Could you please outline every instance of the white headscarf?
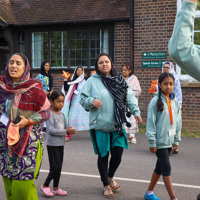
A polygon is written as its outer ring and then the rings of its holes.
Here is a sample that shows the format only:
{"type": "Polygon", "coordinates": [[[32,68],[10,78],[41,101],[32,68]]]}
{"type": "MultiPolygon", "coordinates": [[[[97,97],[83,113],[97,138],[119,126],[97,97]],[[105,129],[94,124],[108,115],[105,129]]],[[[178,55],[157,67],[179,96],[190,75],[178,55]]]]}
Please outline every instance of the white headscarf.
{"type": "MultiPolygon", "coordinates": [[[[64,113],[66,119],[67,125],[68,123],[69,109],[70,105],[70,101],[72,94],[73,96],[74,89],[74,85],[78,83],[79,83],[84,80],[84,70],[82,67],[83,71],[83,74],[75,79],[74,81],[66,83],[69,85],[70,85],[70,86],[68,90],[67,94],[65,94],[64,85],[62,87],[61,91],[65,96],[64,106],[63,107],[61,111],[64,113]]],[[[72,76],[71,79],[72,80],[76,73],[77,72],[77,68],[78,68],[80,67],[76,67],[72,76]]]]}
{"type": "MultiPolygon", "coordinates": [[[[163,74],[163,70],[164,66],[166,63],[170,65],[170,68],[169,73],[171,73],[174,77],[175,80],[179,78],[178,77],[175,71],[174,72],[174,67],[173,63],[169,62],[171,61],[167,61],[163,63],[162,68],[162,72],[163,74]]],[[[156,89],[158,92],[158,84],[157,82],[156,89]]]]}
{"type": "MultiPolygon", "coordinates": [[[[163,72],[163,68],[166,63],[170,64],[170,69],[169,73],[171,73],[174,77],[175,81],[173,93],[174,93],[180,104],[182,104],[182,93],[181,86],[178,76],[175,71],[174,68],[174,67],[173,63],[172,63],[168,61],[167,61],[163,63],[162,68],[162,74],[163,72]]],[[[157,91],[158,89],[158,84],[157,86],[157,91]]]]}
{"type": "Polygon", "coordinates": [[[174,71],[174,67],[173,63],[172,63],[168,61],[167,61],[163,63],[162,68],[162,72],[163,74],[163,70],[164,66],[166,63],[170,65],[170,69],[169,73],[173,74],[173,75],[177,73],[174,71]]]}
{"type": "MultiPolygon", "coordinates": [[[[69,89],[65,98],[68,99],[71,93],[72,89],[75,83],[76,84],[82,81],[83,81],[84,77],[84,70],[82,67],[83,71],[83,74],[73,81],[71,82],[66,83],[71,86],[69,88],[69,89]]],[[[77,71],[77,68],[80,68],[78,67],[76,67],[72,76],[71,79],[72,80],[75,75],[77,71]]],[[[61,91],[65,96],[65,94],[64,85],[63,84],[61,91]]]]}

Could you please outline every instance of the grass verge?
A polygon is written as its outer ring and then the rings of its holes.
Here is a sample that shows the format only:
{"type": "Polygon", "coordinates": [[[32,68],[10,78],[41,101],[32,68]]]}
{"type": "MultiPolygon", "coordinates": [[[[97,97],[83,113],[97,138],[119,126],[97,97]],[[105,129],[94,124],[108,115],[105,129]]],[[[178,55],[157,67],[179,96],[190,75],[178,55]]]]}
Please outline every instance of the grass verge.
{"type": "MultiPolygon", "coordinates": [[[[181,136],[186,137],[191,137],[200,138],[200,131],[190,130],[182,129],[181,134],[181,136]]],[[[139,133],[146,133],[146,125],[142,125],[140,126],[139,127],[139,133]]]]}

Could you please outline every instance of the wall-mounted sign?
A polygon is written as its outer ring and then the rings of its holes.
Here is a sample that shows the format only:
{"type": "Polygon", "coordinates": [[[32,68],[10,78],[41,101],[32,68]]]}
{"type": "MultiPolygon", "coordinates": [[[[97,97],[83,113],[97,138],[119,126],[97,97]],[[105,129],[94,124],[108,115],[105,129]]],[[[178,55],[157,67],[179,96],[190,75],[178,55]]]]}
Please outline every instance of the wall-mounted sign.
{"type": "Polygon", "coordinates": [[[166,52],[143,52],[142,55],[142,59],[166,59],[167,55],[166,56],[166,52]]]}
{"type": "Polygon", "coordinates": [[[145,67],[162,67],[162,66],[165,61],[143,61],[142,66],[145,67]]]}

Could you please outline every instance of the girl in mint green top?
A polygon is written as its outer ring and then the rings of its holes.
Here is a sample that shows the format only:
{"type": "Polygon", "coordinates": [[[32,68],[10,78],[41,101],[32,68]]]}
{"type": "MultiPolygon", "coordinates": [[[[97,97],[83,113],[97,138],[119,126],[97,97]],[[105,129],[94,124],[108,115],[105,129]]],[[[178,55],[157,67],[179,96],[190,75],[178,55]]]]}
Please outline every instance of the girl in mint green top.
{"type": "Polygon", "coordinates": [[[130,112],[135,115],[139,125],[143,122],[140,116],[140,111],[134,94],[128,86],[124,78],[120,75],[116,74],[112,61],[109,55],[103,53],[97,57],[95,66],[96,74],[93,74],[92,77],[87,80],[82,90],[80,103],[85,109],[89,111],[89,123],[91,135],[91,138],[95,152],[98,156],[98,167],[99,171],[104,187],[104,196],[107,198],[114,198],[113,190],[120,190],[120,186],[113,178],[116,171],[120,164],[123,152],[123,148],[128,148],[126,134],[124,124],[126,121],[125,112],[128,107],[130,112]],[[108,169],[108,163],[109,151],[111,154],[110,164],[108,169]]]}
{"type": "Polygon", "coordinates": [[[148,111],[147,126],[146,130],[149,143],[150,151],[156,154],[157,158],[156,166],[154,171],[152,177],[149,187],[144,196],[145,199],[153,199],[160,200],[160,198],[156,197],[153,191],[154,188],[161,175],[162,175],[166,188],[170,196],[170,200],[176,200],[176,198],[172,187],[171,178],[171,167],[169,159],[169,156],[172,149],[175,151],[178,147],[180,139],[181,127],[181,118],[180,105],[178,100],[172,92],[174,88],[174,84],[175,80],[172,74],[165,72],[160,75],[158,81],[159,88],[159,92],[155,94],[154,98],[151,101],[148,107],[148,111]]]}

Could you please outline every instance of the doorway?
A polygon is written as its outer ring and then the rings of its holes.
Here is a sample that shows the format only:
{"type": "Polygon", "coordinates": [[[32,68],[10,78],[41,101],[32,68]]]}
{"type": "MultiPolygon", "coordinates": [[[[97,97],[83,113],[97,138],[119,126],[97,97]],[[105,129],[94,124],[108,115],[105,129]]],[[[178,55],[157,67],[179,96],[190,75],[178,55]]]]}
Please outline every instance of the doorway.
{"type": "Polygon", "coordinates": [[[6,66],[7,62],[9,58],[9,48],[8,44],[5,39],[4,36],[4,32],[1,28],[0,26],[0,75],[4,75],[4,70],[6,66]]]}
{"type": "Polygon", "coordinates": [[[4,72],[7,62],[9,58],[9,50],[4,50],[0,49],[0,75],[4,75],[4,72]]]}

